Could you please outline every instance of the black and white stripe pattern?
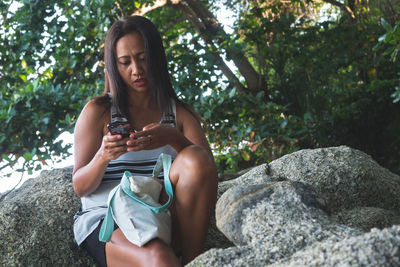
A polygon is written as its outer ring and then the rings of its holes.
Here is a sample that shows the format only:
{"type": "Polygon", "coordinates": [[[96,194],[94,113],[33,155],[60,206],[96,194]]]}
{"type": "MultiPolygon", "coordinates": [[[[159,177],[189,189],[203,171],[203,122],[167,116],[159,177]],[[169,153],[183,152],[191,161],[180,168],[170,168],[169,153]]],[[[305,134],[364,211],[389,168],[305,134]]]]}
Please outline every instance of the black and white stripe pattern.
{"type": "MultiPolygon", "coordinates": [[[[119,180],[122,176],[125,171],[130,171],[133,175],[146,176],[151,176],[155,165],[157,161],[157,159],[153,160],[149,160],[140,162],[141,161],[131,161],[133,160],[125,161],[122,160],[118,161],[114,161],[110,162],[103,177],[103,181],[119,180]]],[[[160,174],[160,178],[163,177],[163,174],[160,174]]]]}
{"type": "MultiPolygon", "coordinates": [[[[156,149],[150,150],[134,151],[126,153],[119,157],[118,159],[110,161],[108,165],[105,173],[103,178],[103,182],[113,181],[117,181],[121,179],[125,171],[130,171],[134,175],[147,176],[151,176],[159,155],[162,153],[170,154],[174,160],[176,156],[176,152],[168,145],[156,149]]],[[[176,108],[175,103],[176,102],[172,101],[172,113],[168,114],[164,113],[160,123],[170,124],[172,127],[176,127],[176,108]]],[[[125,116],[122,114],[116,114],[113,109],[111,121],[125,119],[125,116]]],[[[161,173],[159,178],[163,178],[163,173],[161,173]]]]}

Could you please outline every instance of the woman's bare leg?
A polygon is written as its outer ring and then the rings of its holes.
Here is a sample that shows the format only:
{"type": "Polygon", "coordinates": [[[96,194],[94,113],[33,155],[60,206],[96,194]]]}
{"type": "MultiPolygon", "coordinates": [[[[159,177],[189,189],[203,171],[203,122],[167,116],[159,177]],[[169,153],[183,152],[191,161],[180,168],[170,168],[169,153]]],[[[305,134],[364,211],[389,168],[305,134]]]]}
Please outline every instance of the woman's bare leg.
{"type": "MultiPolygon", "coordinates": [[[[170,175],[171,180],[175,188],[174,203],[171,210],[173,217],[174,229],[178,229],[178,233],[171,238],[179,237],[178,243],[182,251],[182,262],[186,264],[203,252],[203,248],[210,220],[214,210],[216,200],[217,186],[217,172],[212,158],[205,149],[193,145],[182,150],[174,161],[171,168],[170,175]]],[[[110,242],[106,243],[106,260],[108,266],[155,266],[159,267],[168,266],[182,266],[171,247],[167,245],[162,241],[158,239],[151,241],[143,247],[138,247],[127,240],[120,229],[116,229],[113,234],[110,242]]]]}
{"type": "Polygon", "coordinates": [[[175,187],[175,199],[172,212],[174,221],[172,222],[179,227],[180,246],[182,251],[182,263],[186,264],[202,253],[211,217],[214,212],[217,190],[218,177],[215,165],[212,157],[205,149],[198,146],[192,145],[182,150],[174,161],[171,168],[170,175],[171,180],[175,187]]]}
{"type": "Polygon", "coordinates": [[[154,267],[177,267],[182,266],[172,249],[161,240],[157,239],[151,241],[142,247],[137,246],[128,241],[120,229],[116,229],[112,234],[111,241],[106,243],[106,256],[107,266],[115,266],[119,267],[130,266],[141,267],[139,266],[154,267]]]}

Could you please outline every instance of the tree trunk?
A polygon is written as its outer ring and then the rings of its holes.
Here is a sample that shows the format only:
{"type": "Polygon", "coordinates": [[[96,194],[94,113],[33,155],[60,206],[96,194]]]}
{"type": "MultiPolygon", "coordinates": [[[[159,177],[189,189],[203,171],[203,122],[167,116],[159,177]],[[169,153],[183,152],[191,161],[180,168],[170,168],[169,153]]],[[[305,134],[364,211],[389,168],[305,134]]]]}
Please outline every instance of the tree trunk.
{"type": "MultiPolygon", "coordinates": [[[[346,5],[339,2],[335,0],[322,0],[325,2],[333,5],[338,7],[346,14],[350,24],[352,24],[356,22],[356,18],[354,13],[354,9],[352,9],[351,6],[346,5]]],[[[353,4],[353,8],[354,8],[354,0],[351,0],[349,5],[353,4]]]]}
{"type": "MultiPolygon", "coordinates": [[[[244,53],[240,51],[234,50],[229,47],[224,47],[225,50],[228,57],[232,59],[239,71],[245,79],[247,86],[247,91],[253,92],[257,92],[262,90],[266,90],[266,84],[263,78],[254,68],[250,63],[244,53]]],[[[193,11],[196,15],[198,19],[202,21],[205,27],[206,33],[209,36],[210,42],[214,41],[221,46],[223,42],[230,39],[229,35],[226,33],[218,21],[215,17],[200,1],[192,0],[185,0],[185,1],[193,11]]]]}

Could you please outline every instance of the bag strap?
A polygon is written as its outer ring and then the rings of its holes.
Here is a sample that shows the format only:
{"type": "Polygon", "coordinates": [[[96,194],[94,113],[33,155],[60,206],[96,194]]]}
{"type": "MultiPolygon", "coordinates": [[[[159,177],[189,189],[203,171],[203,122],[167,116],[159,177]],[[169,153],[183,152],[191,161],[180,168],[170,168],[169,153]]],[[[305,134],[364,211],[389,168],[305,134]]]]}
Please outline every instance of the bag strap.
{"type": "Polygon", "coordinates": [[[120,188],[132,199],[147,207],[157,214],[162,212],[166,210],[172,204],[173,194],[173,190],[171,182],[169,176],[170,167],[172,162],[171,156],[167,154],[161,153],[154,168],[153,172],[153,176],[157,178],[163,167],[164,177],[164,187],[169,198],[167,202],[163,205],[158,207],[151,206],[137,198],[135,194],[130,190],[130,187],[128,177],[131,176],[130,172],[125,172],[121,180],[121,183],[112,190],[109,194],[108,206],[106,215],[103,221],[99,234],[99,241],[106,242],[110,241],[112,234],[114,230],[114,222],[112,214],[111,204],[118,189],[120,188]]]}
{"type": "Polygon", "coordinates": [[[168,196],[168,201],[164,205],[160,206],[153,206],[148,204],[144,202],[135,195],[130,189],[129,177],[132,176],[130,172],[125,172],[121,181],[121,189],[133,200],[145,206],[157,214],[163,212],[169,208],[172,203],[173,195],[173,190],[171,182],[169,176],[170,167],[172,162],[171,156],[167,154],[161,153],[154,168],[153,173],[153,177],[158,177],[162,169],[164,174],[164,187],[168,196]]]}
{"type": "Polygon", "coordinates": [[[161,171],[161,166],[163,167],[164,181],[164,187],[166,192],[168,196],[168,200],[165,204],[160,207],[156,208],[160,211],[154,212],[158,213],[162,212],[169,208],[169,207],[172,203],[173,197],[173,190],[169,175],[172,162],[172,157],[168,154],[161,153],[155,167],[153,171],[153,177],[158,177],[161,171]]]}
{"type": "Polygon", "coordinates": [[[107,242],[110,241],[112,234],[114,230],[114,222],[112,214],[112,211],[110,207],[115,195],[116,191],[119,189],[120,185],[119,185],[112,189],[110,193],[109,206],[108,206],[106,215],[102,223],[102,225],[99,234],[99,240],[103,242],[107,242]]]}

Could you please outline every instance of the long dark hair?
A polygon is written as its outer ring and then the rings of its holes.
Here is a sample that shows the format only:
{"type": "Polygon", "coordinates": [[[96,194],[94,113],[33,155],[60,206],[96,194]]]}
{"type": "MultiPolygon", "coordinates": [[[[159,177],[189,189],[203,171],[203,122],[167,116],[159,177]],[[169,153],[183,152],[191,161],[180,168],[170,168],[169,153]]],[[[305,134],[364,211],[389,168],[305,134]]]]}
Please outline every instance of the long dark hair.
{"type": "Polygon", "coordinates": [[[103,93],[103,100],[111,92],[112,104],[120,113],[125,113],[129,118],[128,105],[127,88],[123,80],[118,71],[116,56],[116,44],[118,40],[127,34],[134,32],[140,33],[144,41],[145,53],[145,58],[147,66],[146,78],[148,79],[150,87],[156,100],[156,102],[161,112],[171,113],[171,99],[175,100],[177,104],[180,104],[187,109],[199,120],[199,117],[190,106],[180,100],[174,90],[170,79],[165,52],[161,37],[154,24],[149,20],[141,16],[126,16],[115,22],[111,27],[106,37],[104,52],[105,68],[105,89],[103,93]]]}

